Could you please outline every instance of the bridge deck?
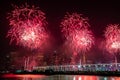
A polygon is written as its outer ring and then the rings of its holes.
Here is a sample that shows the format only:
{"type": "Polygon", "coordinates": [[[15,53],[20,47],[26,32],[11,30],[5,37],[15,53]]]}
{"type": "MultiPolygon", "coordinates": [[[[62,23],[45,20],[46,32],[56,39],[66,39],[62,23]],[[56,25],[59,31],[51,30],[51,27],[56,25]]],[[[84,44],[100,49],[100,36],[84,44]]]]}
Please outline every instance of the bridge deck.
{"type": "Polygon", "coordinates": [[[120,71],[120,63],[111,63],[109,64],[90,64],[76,65],[59,65],[47,66],[43,66],[33,67],[33,70],[44,71],[50,69],[52,69],[54,71],[117,71],[115,70],[120,71]]]}

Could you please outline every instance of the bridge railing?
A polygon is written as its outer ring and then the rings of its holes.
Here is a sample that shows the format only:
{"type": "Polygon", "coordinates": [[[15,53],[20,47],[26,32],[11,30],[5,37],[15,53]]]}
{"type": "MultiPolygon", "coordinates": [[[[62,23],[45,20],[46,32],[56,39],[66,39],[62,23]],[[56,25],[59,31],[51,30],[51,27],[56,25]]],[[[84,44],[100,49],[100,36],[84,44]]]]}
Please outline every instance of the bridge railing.
{"type": "Polygon", "coordinates": [[[60,65],[46,66],[39,66],[33,67],[33,70],[45,71],[46,70],[52,69],[54,71],[116,71],[114,70],[120,71],[120,63],[112,63],[108,64],[90,64],[76,65],[60,65]]]}

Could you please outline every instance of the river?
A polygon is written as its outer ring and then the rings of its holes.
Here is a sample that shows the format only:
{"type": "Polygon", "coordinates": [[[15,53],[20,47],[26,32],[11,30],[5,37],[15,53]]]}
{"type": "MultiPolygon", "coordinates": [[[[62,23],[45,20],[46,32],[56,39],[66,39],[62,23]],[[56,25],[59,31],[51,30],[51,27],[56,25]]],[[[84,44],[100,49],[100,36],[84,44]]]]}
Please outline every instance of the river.
{"type": "Polygon", "coordinates": [[[117,77],[113,76],[100,76],[92,75],[94,76],[88,75],[48,75],[50,76],[46,75],[33,75],[29,74],[23,75],[24,74],[20,75],[10,74],[5,74],[4,76],[3,74],[0,80],[120,80],[120,77],[115,76],[117,77]]]}

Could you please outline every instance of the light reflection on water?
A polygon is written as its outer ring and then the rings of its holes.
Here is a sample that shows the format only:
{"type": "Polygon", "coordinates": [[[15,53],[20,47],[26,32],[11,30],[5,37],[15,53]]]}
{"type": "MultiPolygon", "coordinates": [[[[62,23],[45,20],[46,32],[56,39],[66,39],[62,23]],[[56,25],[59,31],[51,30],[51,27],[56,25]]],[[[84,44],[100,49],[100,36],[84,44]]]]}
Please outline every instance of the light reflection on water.
{"type": "Polygon", "coordinates": [[[112,77],[98,76],[93,76],[79,75],[52,75],[48,76],[44,75],[21,75],[7,74],[9,75],[5,75],[1,76],[5,79],[3,80],[120,80],[120,77],[112,77]]]}

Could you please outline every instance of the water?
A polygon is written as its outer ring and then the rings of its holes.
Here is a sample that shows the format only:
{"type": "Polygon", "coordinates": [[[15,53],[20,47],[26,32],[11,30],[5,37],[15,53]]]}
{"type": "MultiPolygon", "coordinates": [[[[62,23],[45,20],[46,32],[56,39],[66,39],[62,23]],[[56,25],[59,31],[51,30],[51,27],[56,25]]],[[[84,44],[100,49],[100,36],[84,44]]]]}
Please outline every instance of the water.
{"type": "Polygon", "coordinates": [[[120,77],[115,77],[109,76],[110,77],[106,76],[108,77],[104,76],[96,76],[82,75],[52,75],[48,76],[44,75],[27,75],[29,74],[25,75],[20,75],[8,74],[4,74],[6,75],[2,75],[2,79],[0,79],[1,80],[120,80],[120,77]]]}

